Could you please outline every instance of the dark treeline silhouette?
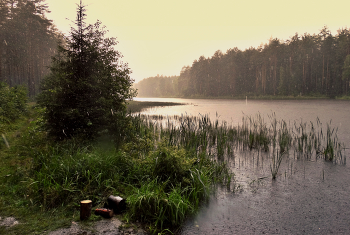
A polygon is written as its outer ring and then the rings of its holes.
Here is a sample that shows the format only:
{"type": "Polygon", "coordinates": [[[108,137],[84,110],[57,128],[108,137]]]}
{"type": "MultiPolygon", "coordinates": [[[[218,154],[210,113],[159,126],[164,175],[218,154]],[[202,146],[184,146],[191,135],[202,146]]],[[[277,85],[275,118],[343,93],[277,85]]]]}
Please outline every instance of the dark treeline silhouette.
{"type": "MultiPolygon", "coordinates": [[[[270,39],[269,43],[256,49],[252,47],[241,52],[238,48],[230,49],[224,54],[220,51],[216,51],[210,59],[202,56],[191,65],[183,67],[177,81],[170,81],[177,86],[174,90],[178,96],[191,97],[195,96],[208,97],[238,97],[247,95],[260,96],[326,96],[331,97],[349,95],[350,67],[350,34],[349,29],[338,30],[338,34],[333,36],[326,26],[318,34],[311,35],[306,33],[302,36],[297,34],[284,42],[276,38],[270,39]]],[[[155,89],[154,96],[163,89],[155,78],[153,78],[154,84],[147,84],[148,94],[150,93],[149,89],[155,89]]],[[[144,95],[144,85],[138,86],[140,95],[144,95]]]]}
{"type": "Polygon", "coordinates": [[[57,41],[60,36],[50,20],[44,17],[48,10],[43,0],[0,0],[0,81],[6,82],[9,86],[24,85],[28,87],[29,96],[34,96],[38,93],[40,82],[44,76],[48,73],[48,66],[51,61],[51,57],[55,54],[57,47],[57,41]]]}
{"type": "Polygon", "coordinates": [[[138,89],[138,96],[143,97],[169,97],[178,96],[180,92],[179,90],[178,92],[178,81],[179,77],[177,76],[161,76],[157,75],[156,77],[150,77],[142,80],[134,85],[134,88],[138,89]]]}

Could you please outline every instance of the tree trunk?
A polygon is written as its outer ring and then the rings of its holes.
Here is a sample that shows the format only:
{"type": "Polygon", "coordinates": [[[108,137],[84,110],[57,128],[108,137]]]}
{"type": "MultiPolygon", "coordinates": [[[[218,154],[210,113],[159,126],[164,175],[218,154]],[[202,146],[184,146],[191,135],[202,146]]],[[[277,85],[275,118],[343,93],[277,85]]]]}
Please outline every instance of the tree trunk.
{"type": "Polygon", "coordinates": [[[91,213],[92,205],[92,201],[90,200],[84,200],[80,202],[80,219],[83,220],[88,219],[90,217],[91,213]]]}

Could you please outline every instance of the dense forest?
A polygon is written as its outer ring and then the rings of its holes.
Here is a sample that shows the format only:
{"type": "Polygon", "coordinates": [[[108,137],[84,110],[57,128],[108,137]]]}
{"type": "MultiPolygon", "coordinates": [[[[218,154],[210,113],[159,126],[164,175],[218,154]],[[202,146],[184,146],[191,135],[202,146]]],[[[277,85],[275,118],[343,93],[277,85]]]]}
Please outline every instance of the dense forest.
{"type": "Polygon", "coordinates": [[[33,97],[38,93],[40,82],[45,75],[49,72],[48,67],[51,62],[51,57],[55,54],[57,47],[57,41],[61,36],[55,28],[51,21],[44,16],[49,11],[43,0],[0,0],[0,81],[5,82],[12,87],[18,85],[25,85],[28,89],[29,96],[33,97]]]}
{"type": "Polygon", "coordinates": [[[179,76],[161,76],[157,75],[157,76],[144,79],[134,85],[134,88],[138,89],[138,96],[143,97],[167,97],[178,96],[178,95],[180,91],[178,91],[178,86],[179,76]]]}
{"type": "Polygon", "coordinates": [[[324,96],[331,97],[349,95],[350,69],[350,33],[349,29],[338,30],[338,34],[333,36],[326,26],[318,34],[311,35],[306,33],[302,35],[296,34],[288,40],[270,39],[268,44],[256,48],[252,48],[242,51],[237,48],[229,49],[225,54],[218,50],[211,58],[200,57],[190,66],[183,67],[178,78],[174,77],[161,77],[159,81],[155,77],[144,79],[134,86],[139,89],[139,96],[175,96],[192,97],[196,96],[203,97],[238,97],[247,95],[260,96],[324,96]],[[160,84],[167,84],[166,89],[160,84]]]}

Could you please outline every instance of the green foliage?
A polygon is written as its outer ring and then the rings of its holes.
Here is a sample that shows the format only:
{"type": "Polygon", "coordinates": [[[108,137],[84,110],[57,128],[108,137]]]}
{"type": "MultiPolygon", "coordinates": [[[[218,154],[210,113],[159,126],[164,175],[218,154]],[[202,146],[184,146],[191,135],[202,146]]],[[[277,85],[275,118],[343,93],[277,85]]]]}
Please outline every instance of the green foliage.
{"type": "Polygon", "coordinates": [[[162,230],[165,225],[169,228],[180,225],[188,215],[193,213],[196,209],[193,205],[190,199],[190,187],[182,188],[179,186],[175,187],[170,190],[164,190],[166,183],[160,183],[155,179],[145,183],[139,188],[134,188],[133,192],[128,199],[128,203],[130,206],[130,214],[136,219],[146,222],[153,222],[155,230],[159,229],[162,230]]]}
{"type": "Polygon", "coordinates": [[[27,91],[25,87],[21,86],[17,86],[10,88],[7,84],[0,82],[0,126],[4,124],[8,124],[16,119],[26,111],[27,101],[27,91]]]}
{"type": "Polygon", "coordinates": [[[131,166],[130,161],[120,153],[112,152],[105,152],[99,149],[89,149],[93,147],[80,146],[72,141],[70,141],[65,144],[51,149],[48,153],[39,155],[35,160],[33,174],[30,178],[30,182],[27,193],[32,196],[34,202],[41,204],[48,208],[53,208],[63,204],[67,204],[78,199],[77,197],[88,198],[93,199],[95,204],[101,202],[113,189],[118,188],[118,181],[124,181],[123,178],[131,166]]]}
{"type": "Polygon", "coordinates": [[[115,38],[104,38],[106,31],[100,22],[90,25],[85,25],[85,10],[84,6],[80,5],[77,12],[76,28],[72,28],[69,36],[58,48],[59,52],[53,59],[50,69],[51,73],[46,77],[42,84],[42,92],[38,99],[38,104],[46,109],[44,117],[49,135],[53,136],[60,139],[70,138],[74,136],[81,136],[90,139],[97,137],[101,132],[106,130],[114,134],[116,139],[123,135],[123,128],[126,124],[126,108],[125,104],[126,100],[133,97],[134,93],[131,88],[132,80],[129,75],[130,71],[126,64],[120,63],[121,54],[113,48],[117,43],[115,38]]]}
{"type": "Polygon", "coordinates": [[[197,156],[183,148],[178,149],[174,146],[169,146],[166,138],[159,143],[157,150],[149,153],[143,163],[148,172],[144,172],[144,180],[140,187],[133,187],[132,191],[127,200],[129,207],[129,214],[132,218],[140,220],[147,223],[152,222],[155,230],[166,228],[173,228],[181,225],[185,218],[196,211],[200,205],[209,195],[212,183],[214,182],[216,177],[220,177],[227,172],[221,172],[222,168],[217,164],[207,159],[203,156],[203,164],[196,164],[197,160],[197,156]]]}
{"type": "Polygon", "coordinates": [[[164,146],[166,142],[162,142],[155,152],[152,153],[151,158],[154,159],[153,165],[154,171],[154,177],[158,178],[162,181],[169,180],[171,183],[176,184],[183,181],[183,177],[189,177],[189,171],[191,167],[196,160],[195,158],[188,158],[184,149],[178,150],[174,147],[170,147],[164,146]]]}

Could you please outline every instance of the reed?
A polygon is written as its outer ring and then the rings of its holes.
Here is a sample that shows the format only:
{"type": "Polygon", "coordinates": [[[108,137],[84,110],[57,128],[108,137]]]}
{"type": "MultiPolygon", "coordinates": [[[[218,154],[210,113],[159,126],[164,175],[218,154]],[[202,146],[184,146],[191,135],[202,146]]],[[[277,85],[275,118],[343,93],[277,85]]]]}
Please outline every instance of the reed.
{"type": "MultiPolygon", "coordinates": [[[[297,153],[297,158],[309,159],[322,157],[327,161],[343,163],[343,155],[344,145],[339,142],[336,134],[337,130],[331,128],[331,123],[327,124],[326,135],[323,134],[322,124],[317,117],[316,124],[312,122],[307,123],[300,120],[300,122],[294,121],[292,125],[283,120],[277,120],[275,114],[268,115],[269,122],[265,122],[259,113],[255,117],[243,116],[242,123],[237,126],[228,125],[227,122],[211,121],[207,115],[200,115],[197,117],[182,115],[181,116],[167,117],[166,121],[158,122],[161,130],[161,136],[168,136],[170,145],[180,146],[190,151],[204,152],[214,160],[223,161],[227,156],[231,156],[234,151],[256,150],[269,152],[272,157],[271,170],[274,179],[276,176],[282,159],[289,156],[291,150],[297,153]]],[[[147,119],[153,117],[142,117],[147,119]]]]}
{"type": "Polygon", "coordinates": [[[271,153],[272,157],[271,156],[272,161],[270,165],[271,175],[272,173],[272,179],[275,180],[279,170],[283,157],[283,156],[285,152],[279,152],[274,147],[271,153]]]}

